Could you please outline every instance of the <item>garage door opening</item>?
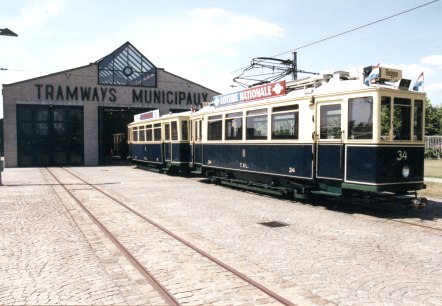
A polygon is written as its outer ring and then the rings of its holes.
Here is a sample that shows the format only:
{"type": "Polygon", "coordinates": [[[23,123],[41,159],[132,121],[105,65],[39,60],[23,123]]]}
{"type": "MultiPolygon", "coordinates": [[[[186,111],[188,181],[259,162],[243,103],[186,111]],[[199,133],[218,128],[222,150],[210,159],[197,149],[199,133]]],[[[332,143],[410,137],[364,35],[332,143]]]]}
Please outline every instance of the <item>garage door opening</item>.
{"type": "Polygon", "coordinates": [[[119,107],[99,107],[98,114],[99,112],[99,165],[108,165],[123,164],[127,162],[126,158],[128,153],[127,138],[127,125],[135,120],[133,115],[153,110],[152,108],[141,108],[119,107]]]}
{"type": "Polygon", "coordinates": [[[83,124],[83,107],[77,106],[30,105],[17,105],[17,163],[19,167],[61,166],[76,166],[84,164],[84,154],[83,149],[84,145],[83,124]]]}

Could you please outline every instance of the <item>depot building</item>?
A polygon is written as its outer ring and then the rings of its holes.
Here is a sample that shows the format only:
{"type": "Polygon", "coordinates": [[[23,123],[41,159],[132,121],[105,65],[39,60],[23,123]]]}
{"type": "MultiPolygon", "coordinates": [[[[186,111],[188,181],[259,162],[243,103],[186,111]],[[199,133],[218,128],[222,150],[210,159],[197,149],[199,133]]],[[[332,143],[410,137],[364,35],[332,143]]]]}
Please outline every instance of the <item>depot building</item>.
{"type": "Polygon", "coordinates": [[[189,111],[192,107],[198,109],[203,101],[210,101],[219,93],[200,85],[156,67],[128,41],[112,53],[88,65],[40,77],[11,84],[3,84],[4,130],[4,154],[6,167],[104,165],[112,153],[114,135],[127,133],[127,124],[132,122],[135,114],[158,109],[161,115],[173,112],[189,111]]]}

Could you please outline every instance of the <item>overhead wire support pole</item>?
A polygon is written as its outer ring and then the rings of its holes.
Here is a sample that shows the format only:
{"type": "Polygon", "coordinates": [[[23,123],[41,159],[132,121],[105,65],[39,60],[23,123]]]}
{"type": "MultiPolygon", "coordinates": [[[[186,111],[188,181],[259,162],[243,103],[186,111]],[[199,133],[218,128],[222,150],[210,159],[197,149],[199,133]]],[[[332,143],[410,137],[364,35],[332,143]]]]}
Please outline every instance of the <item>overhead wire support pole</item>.
{"type": "Polygon", "coordinates": [[[297,71],[298,73],[297,66],[297,52],[294,51],[293,54],[293,62],[292,64],[293,68],[292,66],[293,72],[293,80],[297,80],[297,71]]]}

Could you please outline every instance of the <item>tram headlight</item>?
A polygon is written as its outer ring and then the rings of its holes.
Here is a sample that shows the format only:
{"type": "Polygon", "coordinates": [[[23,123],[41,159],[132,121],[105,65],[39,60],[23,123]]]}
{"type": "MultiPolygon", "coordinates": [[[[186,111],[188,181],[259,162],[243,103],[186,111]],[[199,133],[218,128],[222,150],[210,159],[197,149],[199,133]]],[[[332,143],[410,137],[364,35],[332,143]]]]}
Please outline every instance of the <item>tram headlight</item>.
{"type": "Polygon", "coordinates": [[[402,174],[404,178],[407,178],[409,176],[410,172],[410,168],[408,166],[404,166],[402,169],[402,174]]]}

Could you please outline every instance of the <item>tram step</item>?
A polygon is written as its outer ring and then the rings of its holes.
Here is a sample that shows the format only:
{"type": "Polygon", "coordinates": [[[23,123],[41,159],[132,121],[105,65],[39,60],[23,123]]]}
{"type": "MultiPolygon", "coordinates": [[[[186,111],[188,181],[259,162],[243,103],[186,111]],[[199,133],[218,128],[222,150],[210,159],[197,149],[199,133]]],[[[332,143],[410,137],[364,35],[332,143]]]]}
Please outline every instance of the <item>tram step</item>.
{"type": "Polygon", "coordinates": [[[338,197],[342,195],[339,193],[332,192],[320,190],[312,190],[311,193],[314,194],[324,196],[331,196],[338,197]]]}
{"type": "Polygon", "coordinates": [[[160,169],[152,167],[141,166],[139,165],[137,166],[136,167],[136,168],[149,171],[154,172],[155,172],[159,173],[160,171],[160,169]]]}
{"type": "Polygon", "coordinates": [[[274,195],[278,195],[280,196],[284,194],[284,191],[282,190],[269,189],[262,187],[255,186],[236,182],[232,182],[227,180],[221,180],[220,183],[224,185],[228,185],[228,186],[240,188],[257,192],[261,192],[274,195]]]}

